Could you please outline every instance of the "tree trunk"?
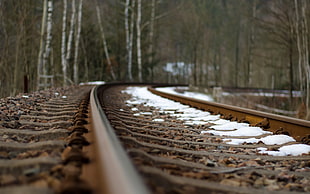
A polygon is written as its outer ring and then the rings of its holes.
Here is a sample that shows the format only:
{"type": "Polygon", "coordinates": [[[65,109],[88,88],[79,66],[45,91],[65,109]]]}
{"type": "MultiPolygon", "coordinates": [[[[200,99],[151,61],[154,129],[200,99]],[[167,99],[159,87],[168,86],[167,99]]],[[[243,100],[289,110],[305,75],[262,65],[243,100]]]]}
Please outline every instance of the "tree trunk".
{"type": "Polygon", "coordinates": [[[298,57],[299,70],[300,78],[300,87],[302,92],[303,90],[305,94],[304,98],[305,104],[307,108],[307,113],[306,119],[310,119],[310,110],[309,112],[310,104],[310,74],[309,55],[309,51],[308,46],[309,48],[308,34],[307,17],[305,12],[307,5],[306,1],[299,1],[295,0],[295,2],[296,26],[295,24],[296,33],[298,57]],[[299,11],[300,7],[301,9],[301,14],[299,11]]]}
{"type": "Polygon", "coordinates": [[[131,19],[130,26],[129,43],[129,49],[128,58],[129,56],[128,61],[129,61],[128,64],[129,65],[128,69],[130,69],[130,75],[132,80],[132,64],[133,58],[132,60],[133,56],[133,40],[134,32],[135,16],[135,7],[136,1],[134,0],[132,0],[131,11],[131,19]]]}
{"type": "Polygon", "coordinates": [[[37,73],[37,90],[39,90],[40,86],[40,77],[42,73],[43,64],[43,60],[44,44],[44,36],[46,23],[47,9],[47,0],[44,0],[43,5],[43,12],[41,25],[40,42],[40,47],[38,56],[37,73]]]}
{"type": "Polygon", "coordinates": [[[248,87],[252,84],[252,78],[251,80],[252,75],[251,74],[253,63],[253,51],[255,40],[255,34],[254,21],[256,17],[256,10],[257,0],[254,0],[252,3],[252,20],[250,26],[250,33],[249,38],[250,38],[248,46],[248,59],[246,73],[245,86],[248,87]]]}
{"type": "Polygon", "coordinates": [[[235,51],[235,67],[234,72],[235,70],[235,76],[234,74],[235,78],[234,85],[236,87],[238,87],[239,70],[239,48],[240,32],[241,25],[240,22],[240,18],[237,19],[239,19],[236,35],[235,51]]]}
{"type": "Polygon", "coordinates": [[[301,47],[300,43],[300,39],[299,22],[299,11],[298,4],[297,0],[295,0],[295,13],[296,19],[295,23],[296,37],[297,48],[298,56],[299,75],[300,81],[300,90],[303,91],[303,81],[302,64],[301,47]]]}
{"type": "MultiPolygon", "coordinates": [[[[52,0],[48,0],[47,5],[47,21],[46,30],[47,34],[46,35],[46,39],[45,50],[43,56],[43,74],[46,75],[47,75],[48,71],[48,60],[50,56],[51,50],[52,32],[52,18],[53,6],[53,2],[52,0]]],[[[47,80],[45,77],[45,89],[47,86],[47,80]]]]}
{"type": "Polygon", "coordinates": [[[150,66],[150,73],[152,79],[153,72],[153,58],[154,42],[154,24],[155,18],[156,4],[156,0],[152,0],[151,7],[151,13],[150,24],[149,39],[148,56],[148,62],[150,66]]]}
{"type": "Polygon", "coordinates": [[[138,72],[138,76],[139,82],[142,82],[142,59],[141,42],[141,0],[138,0],[137,3],[137,19],[136,23],[137,35],[137,56],[138,72]]]}
{"type": "MultiPolygon", "coordinates": [[[[66,64],[68,68],[69,65],[69,61],[71,57],[72,44],[73,40],[73,35],[75,26],[76,16],[76,4],[75,0],[72,0],[71,5],[72,3],[72,9],[70,25],[70,29],[68,39],[67,45],[66,60],[66,64]]],[[[67,81],[70,81],[72,84],[72,82],[68,77],[67,81]]]]}
{"type": "Polygon", "coordinates": [[[63,14],[62,34],[61,51],[61,60],[63,75],[63,86],[66,86],[67,84],[67,69],[66,52],[66,33],[67,11],[67,0],[63,0],[64,7],[63,14]]]}
{"type": "MultiPolygon", "coordinates": [[[[126,0],[124,15],[125,13],[125,22],[126,40],[127,58],[127,69],[128,77],[129,81],[132,81],[132,58],[131,54],[132,56],[131,48],[132,50],[131,44],[129,28],[129,12],[130,0],[126,0]]],[[[132,9],[131,11],[133,11],[132,9]]]]}
{"type": "Polygon", "coordinates": [[[75,41],[75,47],[74,64],[73,68],[74,70],[74,83],[77,84],[78,84],[79,80],[78,73],[78,58],[79,44],[81,31],[82,17],[82,12],[83,0],[80,0],[78,11],[77,26],[76,36],[75,41]]]}
{"type": "Polygon", "coordinates": [[[303,62],[305,73],[305,86],[307,113],[307,118],[305,119],[310,119],[310,73],[309,54],[309,45],[308,34],[309,36],[308,29],[308,25],[306,12],[307,8],[307,2],[308,1],[305,0],[301,1],[301,7],[302,21],[301,19],[302,25],[302,41],[303,49],[302,47],[303,53],[303,62]]]}
{"type": "Polygon", "coordinates": [[[112,78],[114,81],[116,78],[116,77],[114,73],[111,61],[109,55],[108,51],[107,44],[104,33],[103,26],[101,20],[101,16],[99,7],[97,3],[96,4],[96,8],[98,23],[99,23],[100,31],[103,43],[105,55],[107,60],[108,66],[109,67],[112,78]]]}

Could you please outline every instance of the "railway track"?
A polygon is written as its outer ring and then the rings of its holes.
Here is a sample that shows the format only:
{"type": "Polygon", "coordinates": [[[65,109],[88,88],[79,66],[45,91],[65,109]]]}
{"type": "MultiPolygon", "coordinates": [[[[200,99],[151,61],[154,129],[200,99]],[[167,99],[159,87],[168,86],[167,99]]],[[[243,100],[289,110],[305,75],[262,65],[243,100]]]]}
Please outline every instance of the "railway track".
{"type": "MultiPolygon", "coordinates": [[[[262,113],[257,114],[252,111],[245,113],[243,109],[235,112],[233,106],[226,112],[221,105],[184,98],[181,102],[210,112],[202,111],[185,106],[181,109],[169,101],[172,106],[161,108],[154,105],[159,103],[154,100],[152,107],[146,100],[141,102],[127,84],[108,84],[96,87],[88,86],[76,88],[65,93],[34,103],[34,107],[19,116],[13,115],[15,120],[1,123],[0,152],[0,193],[65,193],[220,193],[297,193],[310,191],[310,161],[309,153],[295,156],[270,156],[269,153],[276,153],[283,145],[268,145],[265,140],[272,133],[265,130],[271,130],[273,134],[293,136],[298,142],[289,142],[284,145],[293,145],[301,143],[309,143],[309,122],[295,121],[288,120],[282,117],[277,122],[275,116],[262,113]],[[257,136],[226,136],[218,133],[238,131],[234,129],[223,129],[217,130],[211,127],[218,126],[220,122],[230,122],[223,118],[246,123],[234,125],[256,125],[264,132],[257,136]],[[193,112],[197,116],[183,117],[193,112]],[[256,141],[249,141],[249,138],[256,138],[256,141]],[[291,128],[297,126],[297,132],[291,128]],[[234,141],[238,138],[239,143],[234,141]],[[203,117],[204,121],[198,118],[203,117]]],[[[150,88],[148,92],[153,92],[172,99],[180,101],[183,97],[169,95],[150,88]]],[[[146,85],[138,84],[131,89],[142,89],[147,92],[146,85]]]]}
{"type": "MultiPolygon", "coordinates": [[[[219,193],[280,193],[309,192],[310,185],[309,178],[309,155],[287,156],[270,156],[260,151],[261,147],[271,151],[276,152],[282,145],[266,145],[260,141],[253,143],[229,144],[231,136],[213,135],[207,131],[215,131],[210,128],[215,125],[207,122],[203,124],[188,124],[186,120],[180,119],[174,115],[186,114],[186,110],[181,111],[176,108],[167,107],[163,109],[153,107],[139,101],[135,101],[136,97],[126,93],[124,87],[106,87],[101,94],[102,106],[112,126],[141,175],[152,193],[204,193],[208,192],[219,193]]],[[[225,114],[223,107],[216,107],[216,109],[202,101],[165,94],[149,88],[152,92],[178,101],[182,98],[184,103],[190,103],[192,106],[207,109],[215,114],[221,113],[223,118],[248,122],[279,134],[293,134],[295,138],[306,141],[309,130],[309,122],[295,121],[291,122],[280,117],[283,127],[276,131],[275,126],[279,126],[280,121],[274,121],[276,116],[247,110],[241,114],[245,109],[239,110],[236,116],[231,107],[225,114]],[[291,128],[297,126],[299,131],[295,133],[291,128]]],[[[262,138],[269,136],[271,132],[267,132],[255,137],[262,138]]],[[[247,140],[249,136],[238,136],[237,138],[247,140]]],[[[295,142],[284,144],[298,144],[295,142]]],[[[216,115],[208,115],[211,117],[216,115]]]]}

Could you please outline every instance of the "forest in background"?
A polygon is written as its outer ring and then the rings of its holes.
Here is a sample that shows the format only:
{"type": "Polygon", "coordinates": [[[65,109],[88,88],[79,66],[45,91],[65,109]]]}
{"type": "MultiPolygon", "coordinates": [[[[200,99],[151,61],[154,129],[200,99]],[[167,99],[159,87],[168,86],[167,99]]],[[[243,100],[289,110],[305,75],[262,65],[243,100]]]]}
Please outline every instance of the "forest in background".
{"type": "Polygon", "coordinates": [[[51,87],[65,86],[94,80],[185,83],[202,88],[217,86],[234,87],[249,87],[274,89],[301,90],[305,96],[301,99],[308,108],[310,103],[309,27],[310,17],[309,0],[119,0],[0,0],[0,97],[12,95],[25,91],[31,91],[51,87]]]}

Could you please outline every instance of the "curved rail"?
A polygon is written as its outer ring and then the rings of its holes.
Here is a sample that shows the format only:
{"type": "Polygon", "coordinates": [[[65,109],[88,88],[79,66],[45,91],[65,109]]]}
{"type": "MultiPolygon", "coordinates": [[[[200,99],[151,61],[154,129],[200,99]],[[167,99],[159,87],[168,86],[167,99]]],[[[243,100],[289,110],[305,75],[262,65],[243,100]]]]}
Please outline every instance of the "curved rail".
{"type": "Polygon", "coordinates": [[[298,141],[300,141],[305,138],[310,134],[310,121],[303,120],[299,119],[262,112],[244,108],[212,102],[205,101],[187,97],[179,95],[171,94],[157,90],[153,87],[149,87],[148,90],[155,94],[159,95],[163,97],[189,105],[196,108],[208,111],[215,114],[219,114],[223,115],[226,119],[232,119],[240,121],[248,122],[253,125],[259,126],[264,128],[275,133],[279,131],[282,132],[287,133],[292,136],[298,141]]]}
{"type": "MultiPolygon", "coordinates": [[[[91,117],[94,131],[94,135],[97,153],[97,158],[96,160],[101,168],[97,170],[101,180],[100,187],[104,187],[104,191],[100,191],[100,193],[112,193],[116,194],[120,193],[137,194],[141,193],[142,194],[149,193],[142,180],[133,166],[121,145],[118,139],[115,134],[113,129],[110,125],[101,107],[98,96],[98,91],[101,86],[97,86],[92,89],[90,99],[91,117]]],[[[101,89],[106,86],[102,85],[101,89]]]]}

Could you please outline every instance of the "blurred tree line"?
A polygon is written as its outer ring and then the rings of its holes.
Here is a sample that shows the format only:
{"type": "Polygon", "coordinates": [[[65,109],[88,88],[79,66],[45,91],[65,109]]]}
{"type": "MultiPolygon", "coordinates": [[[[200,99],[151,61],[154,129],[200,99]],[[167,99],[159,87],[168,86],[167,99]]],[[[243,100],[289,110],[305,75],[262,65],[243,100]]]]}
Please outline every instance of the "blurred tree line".
{"type": "Polygon", "coordinates": [[[224,86],[241,87],[251,87],[294,90],[301,90],[304,95],[303,102],[309,108],[310,94],[309,38],[310,6],[309,0],[161,0],[1,0],[0,5],[0,93],[2,97],[22,92],[26,86],[31,90],[39,89],[51,86],[60,86],[93,80],[188,83],[200,87],[224,86]],[[176,63],[183,62],[186,66],[175,66],[174,73],[164,70],[168,63],[176,63]]]}

